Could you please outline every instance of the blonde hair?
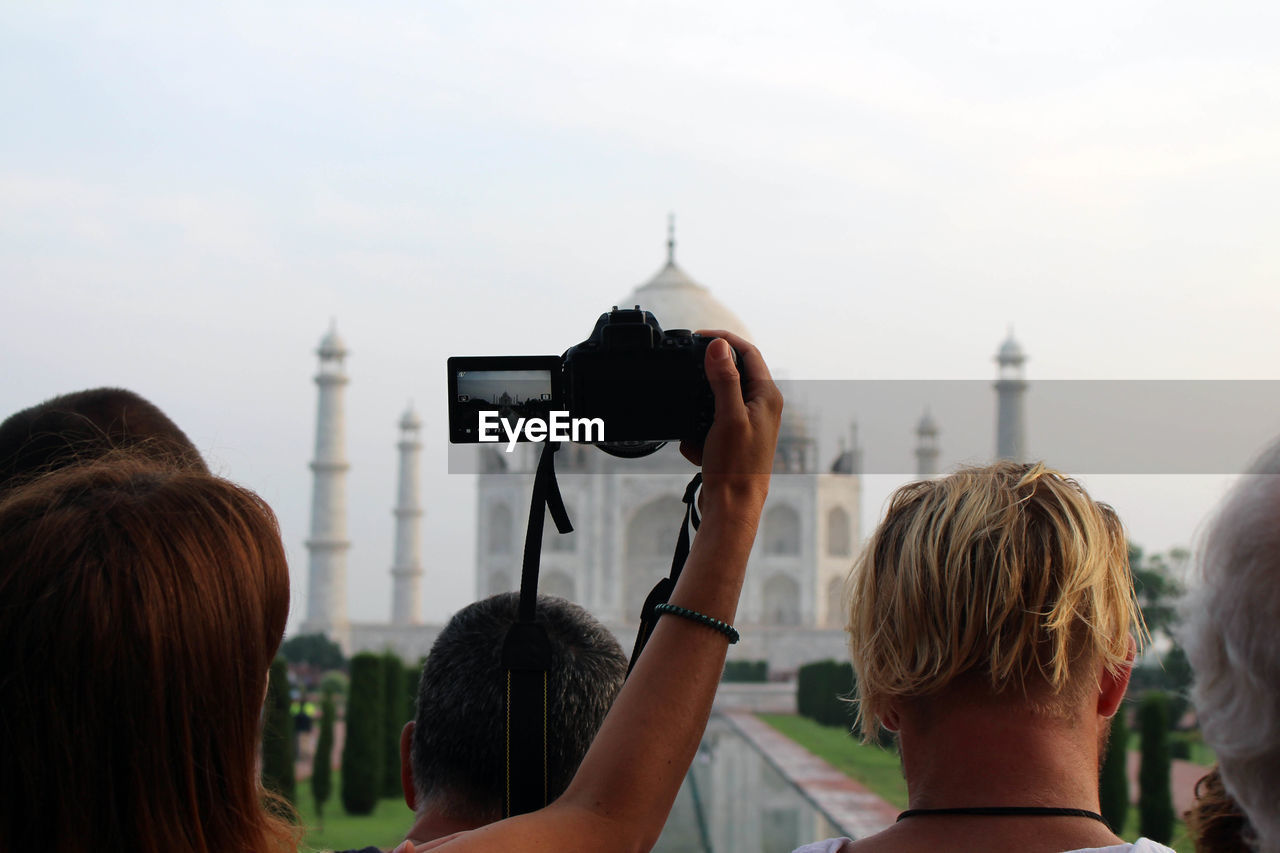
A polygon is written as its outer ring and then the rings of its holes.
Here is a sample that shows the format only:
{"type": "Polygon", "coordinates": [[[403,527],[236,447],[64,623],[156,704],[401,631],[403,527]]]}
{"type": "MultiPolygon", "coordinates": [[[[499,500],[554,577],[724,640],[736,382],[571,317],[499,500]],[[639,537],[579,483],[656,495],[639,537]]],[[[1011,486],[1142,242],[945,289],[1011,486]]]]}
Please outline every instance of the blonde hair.
{"type": "Polygon", "coordinates": [[[1043,465],[1002,461],[986,467],[964,468],[944,478],[911,483],[894,493],[886,516],[855,563],[850,578],[850,648],[857,679],[860,724],[864,739],[873,737],[891,699],[924,697],[942,690],[963,675],[980,676],[996,695],[1017,689],[1038,710],[1052,711],[1095,684],[1087,668],[1100,663],[1117,672],[1127,663],[1131,629],[1141,644],[1147,633],[1134,595],[1123,528],[1111,507],[1093,501],[1075,481],[1043,465]]]}

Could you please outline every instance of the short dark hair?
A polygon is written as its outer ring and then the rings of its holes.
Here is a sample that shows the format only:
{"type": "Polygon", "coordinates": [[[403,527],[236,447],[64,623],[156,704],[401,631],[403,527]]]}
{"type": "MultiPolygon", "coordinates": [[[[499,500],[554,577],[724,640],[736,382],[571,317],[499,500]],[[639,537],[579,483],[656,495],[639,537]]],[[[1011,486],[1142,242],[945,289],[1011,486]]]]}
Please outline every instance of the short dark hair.
{"type": "Polygon", "coordinates": [[[157,407],[136,393],[125,389],[104,387],[65,394],[18,412],[0,423],[0,493],[40,475],[74,464],[90,462],[122,450],[151,461],[168,470],[208,474],[206,463],[185,433],[157,407]]]}
{"type": "MultiPolygon", "coordinates": [[[[501,817],[504,798],[503,760],[505,673],[500,660],[506,630],[518,620],[518,593],[503,593],[472,604],[455,614],[438,636],[425,663],[420,681],[411,754],[414,784],[420,805],[428,801],[454,818],[487,823],[501,817]]],[[[557,798],[567,787],[624,681],[628,661],[614,636],[583,608],[558,597],[538,596],[537,621],[545,627],[553,651],[548,682],[548,782],[550,798],[557,798]]]]}

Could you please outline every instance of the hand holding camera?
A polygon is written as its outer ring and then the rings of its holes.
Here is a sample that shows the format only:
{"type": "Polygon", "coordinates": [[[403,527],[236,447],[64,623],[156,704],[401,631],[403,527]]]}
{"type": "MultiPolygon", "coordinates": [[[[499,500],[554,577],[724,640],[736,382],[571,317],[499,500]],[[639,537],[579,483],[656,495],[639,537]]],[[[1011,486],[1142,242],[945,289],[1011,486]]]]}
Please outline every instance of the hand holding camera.
{"type": "Polygon", "coordinates": [[[703,443],[687,440],[681,443],[681,454],[703,469],[702,505],[704,513],[723,501],[725,510],[758,513],[766,496],[784,401],[758,349],[741,337],[722,330],[699,330],[699,335],[715,338],[706,349],[705,373],[714,396],[714,422],[703,443]],[[740,372],[735,362],[735,352],[743,366],[740,372]]]}

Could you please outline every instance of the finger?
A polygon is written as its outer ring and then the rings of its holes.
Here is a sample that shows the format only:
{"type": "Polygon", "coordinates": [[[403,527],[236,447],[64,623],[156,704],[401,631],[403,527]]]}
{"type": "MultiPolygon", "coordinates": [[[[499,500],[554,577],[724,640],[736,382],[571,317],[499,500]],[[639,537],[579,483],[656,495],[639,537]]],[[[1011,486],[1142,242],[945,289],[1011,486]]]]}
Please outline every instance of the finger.
{"type": "Polygon", "coordinates": [[[724,330],[699,330],[695,333],[707,337],[717,337],[727,340],[742,357],[744,373],[748,381],[772,379],[769,369],[757,347],[749,341],[737,334],[724,330]]]}
{"type": "Polygon", "coordinates": [[[746,419],[746,412],[741,387],[741,377],[733,358],[733,352],[727,340],[718,337],[709,344],[705,357],[705,369],[708,382],[712,389],[715,399],[715,417],[719,421],[746,419]]]}

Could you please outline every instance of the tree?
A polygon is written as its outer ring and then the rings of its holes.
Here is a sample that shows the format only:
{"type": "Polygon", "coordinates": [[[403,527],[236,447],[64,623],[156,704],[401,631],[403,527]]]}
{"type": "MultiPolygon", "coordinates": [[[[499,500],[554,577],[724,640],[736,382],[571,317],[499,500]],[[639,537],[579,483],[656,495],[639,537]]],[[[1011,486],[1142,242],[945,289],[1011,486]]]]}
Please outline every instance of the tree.
{"type": "Polygon", "coordinates": [[[1171,839],[1175,815],[1172,799],[1170,778],[1171,768],[1168,723],[1168,698],[1161,691],[1149,691],[1143,698],[1138,712],[1141,736],[1141,761],[1139,775],[1139,798],[1140,834],[1158,842],[1165,843],[1171,839]]]}
{"type": "Polygon", "coordinates": [[[426,657],[419,659],[416,668],[405,667],[405,685],[406,721],[415,719],[419,685],[421,673],[425,665],[426,657]]]}
{"type": "Polygon", "coordinates": [[[1129,733],[1125,717],[1125,709],[1123,705],[1112,718],[1108,743],[1100,774],[1100,793],[1101,813],[1116,834],[1121,832],[1130,808],[1130,798],[1127,768],[1127,760],[1129,733]]]}
{"type": "Polygon", "coordinates": [[[325,692],[322,700],[320,726],[318,740],[312,766],[311,787],[317,816],[322,820],[324,804],[329,800],[332,790],[332,757],[334,738],[334,723],[336,711],[333,695],[325,692]]]}
{"type": "Polygon", "coordinates": [[[1180,645],[1174,644],[1162,658],[1163,688],[1170,693],[1169,714],[1170,727],[1176,729],[1190,705],[1190,691],[1194,676],[1191,666],[1184,650],[1180,645]]]}
{"type": "Polygon", "coordinates": [[[346,660],[339,646],[323,634],[309,634],[292,637],[281,645],[281,653],[288,662],[296,664],[305,663],[314,666],[320,670],[333,670],[346,668],[346,660]]]}
{"type": "Polygon", "coordinates": [[[382,797],[396,797],[402,793],[400,770],[400,734],[407,720],[403,718],[405,704],[404,693],[405,686],[404,667],[399,657],[394,652],[388,651],[382,656],[384,693],[383,705],[384,721],[382,736],[383,757],[381,791],[382,797]]]}
{"type": "Polygon", "coordinates": [[[380,797],[383,767],[384,690],[382,662],[378,656],[370,653],[360,653],[350,660],[351,673],[350,690],[347,706],[346,733],[342,756],[341,797],[344,809],[351,815],[366,815],[372,813],[380,797]]]}
{"type": "Polygon", "coordinates": [[[296,790],[294,760],[294,722],[291,714],[287,664],[284,658],[277,657],[270,667],[268,689],[264,719],[262,777],[264,786],[292,803],[296,801],[296,790]]]}
{"type": "Polygon", "coordinates": [[[1185,549],[1173,548],[1166,554],[1154,554],[1147,557],[1139,546],[1129,543],[1129,557],[1136,595],[1148,630],[1153,638],[1162,637],[1172,640],[1172,630],[1177,621],[1177,602],[1184,590],[1183,584],[1178,577],[1184,570],[1189,554],[1185,549]]]}

